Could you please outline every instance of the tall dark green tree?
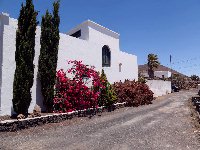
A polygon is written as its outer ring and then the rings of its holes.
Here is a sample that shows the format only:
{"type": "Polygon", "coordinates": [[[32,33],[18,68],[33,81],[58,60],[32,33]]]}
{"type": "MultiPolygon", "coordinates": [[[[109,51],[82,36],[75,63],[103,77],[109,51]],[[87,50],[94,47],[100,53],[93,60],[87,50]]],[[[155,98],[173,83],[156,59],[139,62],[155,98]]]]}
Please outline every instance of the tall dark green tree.
{"type": "Polygon", "coordinates": [[[46,12],[45,16],[42,17],[41,30],[41,35],[40,42],[41,46],[39,60],[39,77],[41,84],[41,89],[44,100],[44,103],[46,107],[48,112],[52,112],[54,93],[54,88],[56,77],[57,60],[58,56],[58,49],[60,36],[59,35],[59,26],[60,22],[59,11],[59,1],[53,3],[54,10],[53,11],[53,15],[47,11],[46,12]]]}
{"type": "Polygon", "coordinates": [[[100,88],[100,92],[99,103],[98,101],[99,106],[104,106],[109,107],[113,104],[114,104],[117,99],[117,96],[112,86],[108,81],[105,73],[104,72],[103,68],[102,71],[100,78],[101,84],[105,87],[101,89],[100,88]]]}
{"type": "Polygon", "coordinates": [[[15,112],[19,114],[26,114],[30,105],[30,103],[32,99],[30,90],[33,84],[34,72],[34,66],[33,62],[35,54],[35,34],[37,23],[37,22],[36,18],[38,13],[35,11],[34,6],[32,2],[32,0],[26,0],[26,4],[25,6],[22,4],[19,17],[18,20],[18,28],[16,32],[16,50],[15,54],[16,68],[14,77],[13,90],[13,107],[15,112]]]}

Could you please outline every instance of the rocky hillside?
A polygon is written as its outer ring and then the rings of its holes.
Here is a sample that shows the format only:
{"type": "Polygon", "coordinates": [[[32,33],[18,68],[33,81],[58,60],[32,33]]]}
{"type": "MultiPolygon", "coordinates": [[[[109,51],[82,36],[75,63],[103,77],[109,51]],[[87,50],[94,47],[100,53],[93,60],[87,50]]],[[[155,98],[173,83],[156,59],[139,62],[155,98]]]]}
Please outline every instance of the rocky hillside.
{"type": "MultiPolygon", "coordinates": [[[[159,65],[159,67],[154,70],[157,71],[170,71],[171,72],[172,70],[172,74],[177,74],[183,77],[187,77],[187,76],[177,71],[172,69],[171,71],[171,68],[161,65],[159,65]]],[[[142,65],[138,65],[138,72],[140,73],[149,71],[148,70],[148,65],[146,64],[142,65]]]]}

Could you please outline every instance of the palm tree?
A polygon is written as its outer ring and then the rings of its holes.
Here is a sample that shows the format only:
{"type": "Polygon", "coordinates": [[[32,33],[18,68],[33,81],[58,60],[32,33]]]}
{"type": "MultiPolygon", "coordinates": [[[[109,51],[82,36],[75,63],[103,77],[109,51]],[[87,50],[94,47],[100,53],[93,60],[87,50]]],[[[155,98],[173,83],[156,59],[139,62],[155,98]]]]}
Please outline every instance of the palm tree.
{"type": "Polygon", "coordinates": [[[150,78],[154,78],[154,69],[158,67],[160,64],[160,62],[158,60],[158,56],[155,54],[149,54],[148,57],[148,74],[150,78]]]}

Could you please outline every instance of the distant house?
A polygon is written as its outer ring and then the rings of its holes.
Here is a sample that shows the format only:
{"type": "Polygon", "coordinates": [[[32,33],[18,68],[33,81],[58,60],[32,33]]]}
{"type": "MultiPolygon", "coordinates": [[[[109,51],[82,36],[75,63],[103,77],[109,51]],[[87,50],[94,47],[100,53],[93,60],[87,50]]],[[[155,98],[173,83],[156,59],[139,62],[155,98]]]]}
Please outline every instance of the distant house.
{"type": "MultiPolygon", "coordinates": [[[[154,76],[160,78],[167,78],[171,77],[171,72],[169,71],[154,71],[154,76]]],[[[146,72],[141,72],[139,73],[145,77],[149,77],[148,72],[144,71],[146,72]]]]}
{"type": "MultiPolygon", "coordinates": [[[[156,77],[163,78],[167,78],[171,77],[171,74],[177,74],[185,77],[186,76],[182,74],[172,69],[172,70],[169,68],[165,66],[161,65],[159,65],[158,68],[155,68],[154,75],[156,77]]],[[[138,72],[142,75],[146,77],[149,77],[148,72],[148,65],[146,64],[142,65],[139,65],[138,68],[138,72]]]]}

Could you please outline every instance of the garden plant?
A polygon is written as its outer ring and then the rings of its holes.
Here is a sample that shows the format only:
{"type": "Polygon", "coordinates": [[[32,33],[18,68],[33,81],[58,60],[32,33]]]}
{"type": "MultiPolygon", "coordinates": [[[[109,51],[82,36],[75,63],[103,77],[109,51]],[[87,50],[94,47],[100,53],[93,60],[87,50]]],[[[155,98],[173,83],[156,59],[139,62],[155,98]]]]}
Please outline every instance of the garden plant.
{"type": "Polygon", "coordinates": [[[68,64],[73,66],[65,72],[63,69],[62,69],[58,71],[56,76],[57,78],[55,87],[54,108],[54,112],[69,112],[75,110],[81,110],[91,108],[96,108],[98,105],[98,99],[100,95],[100,89],[104,88],[100,81],[100,77],[97,71],[95,71],[93,66],[89,67],[88,65],[84,65],[81,61],[69,61],[68,64]],[[72,77],[67,77],[70,76],[72,77]]]}
{"type": "Polygon", "coordinates": [[[34,66],[33,62],[35,54],[35,35],[36,27],[38,23],[36,19],[38,13],[35,11],[34,6],[32,2],[32,0],[27,0],[25,6],[22,4],[19,17],[18,20],[18,27],[16,33],[16,49],[15,54],[16,68],[14,76],[13,91],[13,101],[12,99],[14,111],[18,114],[21,114],[26,115],[32,99],[30,90],[33,84],[34,72],[34,66]]]}
{"type": "Polygon", "coordinates": [[[117,95],[118,101],[119,102],[126,102],[126,105],[129,106],[133,106],[137,107],[138,106],[147,104],[151,104],[153,100],[153,93],[146,84],[140,82],[134,81],[132,81],[126,80],[124,83],[120,82],[115,83],[114,86],[115,91],[117,95]]]}
{"type": "Polygon", "coordinates": [[[54,10],[53,11],[53,15],[48,12],[48,9],[46,12],[45,16],[42,17],[41,30],[41,35],[40,42],[41,46],[39,59],[38,74],[41,84],[41,90],[44,100],[43,104],[44,103],[48,112],[52,112],[53,104],[54,92],[54,88],[56,77],[56,73],[58,54],[58,49],[60,36],[59,35],[59,26],[60,22],[59,11],[59,1],[53,3],[54,10]]]}

